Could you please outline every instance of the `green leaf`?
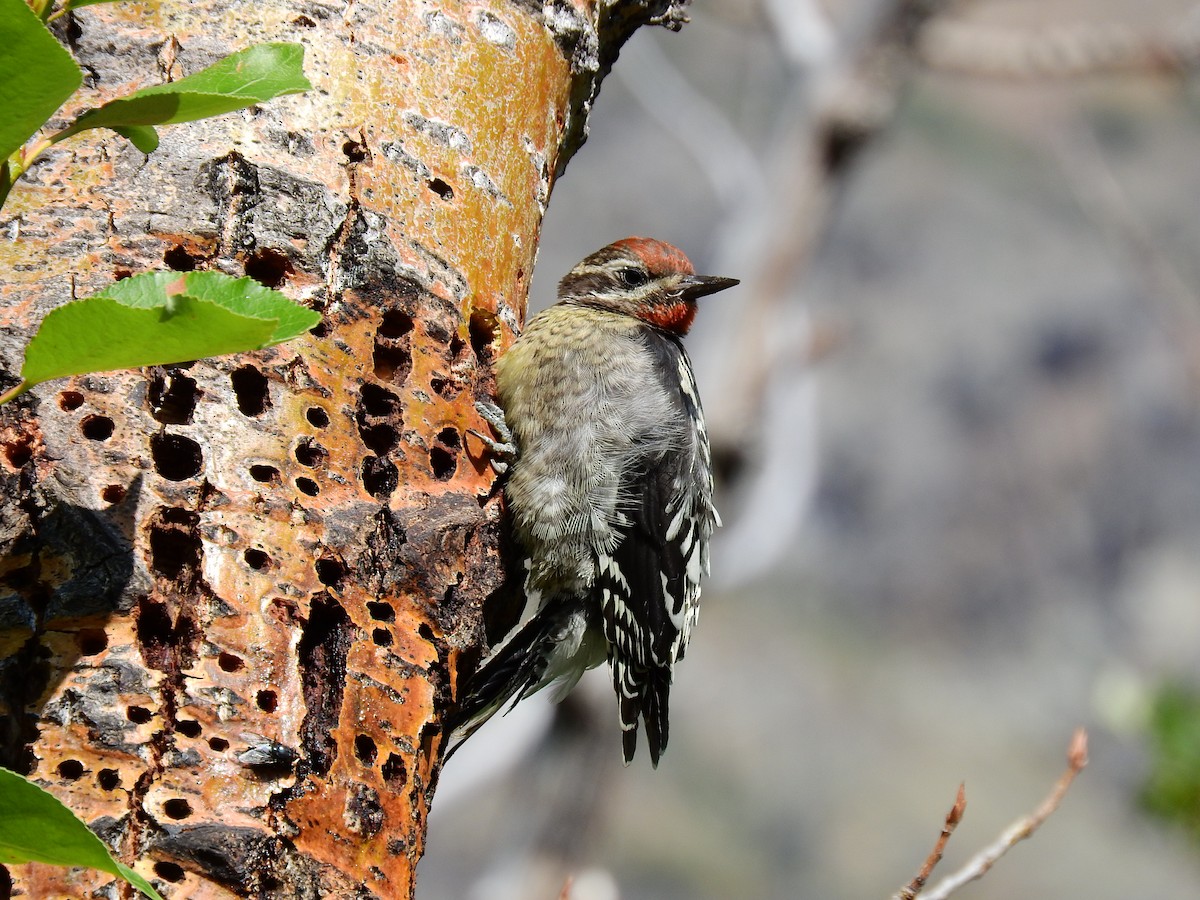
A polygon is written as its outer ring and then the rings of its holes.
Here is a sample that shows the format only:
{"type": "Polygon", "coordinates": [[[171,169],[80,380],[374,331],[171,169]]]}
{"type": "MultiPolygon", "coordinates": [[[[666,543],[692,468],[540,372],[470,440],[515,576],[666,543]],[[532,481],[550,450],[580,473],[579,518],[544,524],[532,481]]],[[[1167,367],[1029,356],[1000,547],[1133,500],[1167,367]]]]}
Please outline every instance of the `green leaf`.
{"type": "Polygon", "coordinates": [[[187,274],[187,294],[247,315],[278,320],[268,343],[278,343],[299,336],[320,322],[321,315],[292,301],[279,292],[266,287],[249,277],[234,279],[217,272],[200,271],[187,274]]]}
{"type": "Polygon", "coordinates": [[[131,126],[149,126],[183,122],[210,117],[237,110],[281,96],[312,89],[302,70],[304,47],[294,43],[273,43],[253,46],[233,54],[196,73],[174,82],[146,88],[80,115],[70,127],[55,137],[59,140],[86,129],[104,127],[117,130],[131,126]]]}
{"type": "MultiPolygon", "coordinates": [[[[139,150],[148,155],[158,148],[159,137],[154,127],[150,126],[132,126],[115,126],[112,130],[129,140],[139,150]]],[[[102,0],[95,0],[96,3],[102,0]]]]}
{"type": "Polygon", "coordinates": [[[276,322],[251,318],[187,296],[175,296],[172,309],[134,309],[104,297],[94,297],[64,305],[48,314],[28,347],[21,374],[26,386],[67,375],[187,361],[204,357],[256,349],[267,344],[276,322]]]}
{"type": "Polygon", "coordinates": [[[103,3],[118,2],[118,0],[68,0],[64,5],[64,10],[69,12],[82,7],[103,3]]]}
{"type": "Polygon", "coordinates": [[[82,83],[82,72],[70,55],[54,38],[23,0],[0,0],[0,65],[0,161],[10,156],[51,117],[58,108],[82,83]]]}
{"type": "Polygon", "coordinates": [[[153,900],[163,900],[146,879],[114,859],[106,846],[81,820],[55,797],[16,773],[0,767],[0,864],[46,863],[62,866],[83,866],[112,874],[125,880],[153,900]]]}
{"type": "Polygon", "coordinates": [[[295,337],[310,329],[320,321],[321,315],[296,303],[277,291],[267,288],[249,277],[233,278],[218,272],[196,271],[183,274],[172,272],[153,272],[118,281],[96,295],[113,299],[132,307],[164,307],[171,283],[183,281],[180,293],[215,304],[233,312],[261,319],[277,320],[278,324],[267,343],[278,343],[295,337]]]}
{"type": "Polygon", "coordinates": [[[152,272],[120,281],[94,296],[61,306],[47,315],[26,351],[21,384],[11,397],[39,382],[68,375],[171,363],[258,349],[297,336],[320,322],[320,316],[248,278],[235,279],[217,272],[152,272]]]}

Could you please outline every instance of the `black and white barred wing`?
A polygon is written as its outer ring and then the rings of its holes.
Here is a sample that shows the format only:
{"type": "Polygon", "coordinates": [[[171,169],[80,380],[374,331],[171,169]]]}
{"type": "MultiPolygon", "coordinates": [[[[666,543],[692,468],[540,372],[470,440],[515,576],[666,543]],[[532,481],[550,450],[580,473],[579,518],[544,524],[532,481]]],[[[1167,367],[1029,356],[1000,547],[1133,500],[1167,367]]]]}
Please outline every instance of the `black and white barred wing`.
{"type": "Polygon", "coordinates": [[[664,455],[652,459],[640,470],[629,473],[621,495],[630,499],[619,512],[620,541],[610,555],[599,558],[596,588],[602,608],[614,685],[619,698],[625,760],[630,762],[635,752],[639,717],[644,721],[652,760],[656,766],[669,737],[668,701],[674,663],[683,656],[698,613],[701,576],[707,574],[709,537],[717,521],[711,502],[712,488],[707,439],[685,355],[677,363],[688,378],[679,395],[680,411],[694,430],[695,450],[692,456],[664,455]]]}

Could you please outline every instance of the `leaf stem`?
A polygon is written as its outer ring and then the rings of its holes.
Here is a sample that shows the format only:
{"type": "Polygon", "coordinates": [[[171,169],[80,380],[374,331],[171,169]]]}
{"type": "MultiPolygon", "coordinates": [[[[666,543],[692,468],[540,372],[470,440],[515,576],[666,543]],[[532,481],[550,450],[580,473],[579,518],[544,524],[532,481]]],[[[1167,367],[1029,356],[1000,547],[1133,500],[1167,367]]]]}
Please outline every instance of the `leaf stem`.
{"type": "Polygon", "coordinates": [[[9,160],[4,160],[0,165],[0,208],[2,208],[13,185],[13,178],[11,173],[9,160]]]}
{"type": "Polygon", "coordinates": [[[33,384],[23,379],[17,385],[0,395],[0,406],[16,398],[28,390],[32,387],[33,384]]]}

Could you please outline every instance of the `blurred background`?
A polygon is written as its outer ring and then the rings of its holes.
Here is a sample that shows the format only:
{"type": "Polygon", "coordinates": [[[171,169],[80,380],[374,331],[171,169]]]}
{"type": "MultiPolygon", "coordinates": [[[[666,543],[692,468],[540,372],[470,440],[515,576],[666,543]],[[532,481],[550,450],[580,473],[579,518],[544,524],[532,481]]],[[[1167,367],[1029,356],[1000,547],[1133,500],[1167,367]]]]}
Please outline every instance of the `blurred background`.
{"type": "Polygon", "coordinates": [[[555,898],[573,872],[572,898],[888,898],[920,868],[962,780],[969,805],[938,874],[946,875],[1042,799],[1062,771],[1072,729],[1087,726],[1092,758],[1057,814],[960,897],[1200,898],[1200,261],[1200,4],[1175,0],[981,0],[944,4],[887,0],[696,0],[682,33],[644,28],[627,46],[595,105],[590,137],[555,188],[544,231],[530,311],[552,302],[556,280],[586,253],[627,234],[653,235],[683,247],[701,272],[741,277],[742,286],[705,304],[689,342],[720,463],[722,515],[701,621],[675,682],[670,750],[656,772],[644,754],[623,769],[613,697],[602,669],[559,708],[536,699],[483,728],[443,771],[417,891],[420,898],[555,898]]]}

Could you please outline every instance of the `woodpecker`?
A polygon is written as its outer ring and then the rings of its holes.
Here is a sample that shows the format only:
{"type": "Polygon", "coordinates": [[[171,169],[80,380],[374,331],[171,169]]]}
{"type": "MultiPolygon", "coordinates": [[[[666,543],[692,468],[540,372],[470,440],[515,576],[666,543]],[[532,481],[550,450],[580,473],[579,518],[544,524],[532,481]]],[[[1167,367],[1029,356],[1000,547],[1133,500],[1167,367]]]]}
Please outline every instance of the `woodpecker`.
{"type": "Polygon", "coordinates": [[[681,340],[693,323],[698,298],[739,284],[737,279],[697,275],[683,251],[658,240],[630,236],[607,246],[582,260],[560,282],[557,303],[535,317],[495,367],[499,407],[478,405],[500,440],[484,439],[507,476],[504,489],[515,538],[524,554],[526,605],[537,612],[490,656],[467,684],[460,710],[468,734],[497,709],[554,683],[563,697],[587,670],[608,659],[617,696],[626,765],[635,756],[639,718],[644,722],[651,759],[656,767],[668,740],[668,697],[675,662],[682,658],[697,616],[701,576],[708,573],[710,536],[717,525],[710,448],[692,366],[681,340]]]}

